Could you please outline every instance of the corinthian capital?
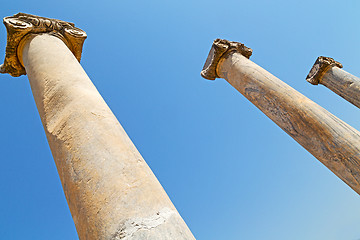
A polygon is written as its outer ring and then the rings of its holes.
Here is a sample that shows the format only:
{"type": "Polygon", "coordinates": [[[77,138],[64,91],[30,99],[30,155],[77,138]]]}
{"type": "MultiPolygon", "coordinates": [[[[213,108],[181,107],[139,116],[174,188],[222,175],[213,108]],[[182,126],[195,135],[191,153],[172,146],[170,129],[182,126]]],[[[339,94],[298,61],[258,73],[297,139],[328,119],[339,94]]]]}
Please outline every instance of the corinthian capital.
{"type": "Polygon", "coordinates": [[[64,41],[64,42],[72,52],[79,62],[81,58],[83,44],[87,36],[85,32],[77,27],[72,23],[59,20],[41,17],[23,13],[18,13],[13,16],[4,18],[3,21],[7,31],[7,39],[6,54],[4,64],[0,65],[0,73],[8,73],[12,76],[17,77],[21,75],[25,75],[26,73],[25,69],[21,62],[21,52],[19,46],[23,39],[30,34],[39,34],[48,33],[58,37],[64,41]]]}

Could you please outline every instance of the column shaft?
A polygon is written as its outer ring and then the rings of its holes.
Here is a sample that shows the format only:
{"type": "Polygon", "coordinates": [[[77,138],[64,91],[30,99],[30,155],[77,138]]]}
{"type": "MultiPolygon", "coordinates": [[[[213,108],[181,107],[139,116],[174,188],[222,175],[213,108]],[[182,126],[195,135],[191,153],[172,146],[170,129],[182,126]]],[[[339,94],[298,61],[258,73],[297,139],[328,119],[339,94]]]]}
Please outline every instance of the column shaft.
{"type": "Polygon", "coordinates": [[[360,78],[357,77],[345,71],[341,70],[342,64],[329,57],[320,56],[317,59],[306,78],[308,82],[314,85],[322,84],[343,98],[356,106],[360,108],[360,78]]]}
{"type": "MultiPolygon", "coordinates": [[[[360,195],[360,133],[356,130],[324,109],[283,82],[236,51],[232,51],[223,55],[217,65],[216,74],[220,77],[225,79],[281,128],[315,157],[360,195]]],[[[213,49],[209,56],[208,62],[212,59],[219,59],[212,56],[213,49]]],[[[215,47],[215,52],[219,50],[215,47]]]]}
{"type": "Polygon", "coordinates": [[[135,147],[75,57],[62,40],[49,34],[38,34],[27,37],[23,45],[22,56],[23,63],[27,73],[35,100],[58,171],[63,187],[80,239],[194,239],[191,233],[152,172],[135,147]]]}
{"type": "Polygon", "coordinates": [[[357,77],[337,67],[333,67],[326,71],[326,72],[322,77],[319,83],[325,86],[335,93],[337,94],[357,107],[360,108],[360,78],[357,77]]]}

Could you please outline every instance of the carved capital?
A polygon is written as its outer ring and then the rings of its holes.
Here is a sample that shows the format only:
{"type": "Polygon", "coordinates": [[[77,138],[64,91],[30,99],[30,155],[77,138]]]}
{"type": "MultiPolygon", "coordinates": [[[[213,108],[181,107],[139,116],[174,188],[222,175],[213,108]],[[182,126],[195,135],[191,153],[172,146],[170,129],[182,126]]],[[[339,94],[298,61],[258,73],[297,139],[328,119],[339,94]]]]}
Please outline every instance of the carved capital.
{"type": "Polygon", "coordinates": [[[314,85],[318,85],[320,83],[321,79],[326,72],[331,68],[333,67],[337,67],[341,68],[343,67],[341,63],[336,61],[333,58],[321,56],[317,58],[317,59],[306,78],[306,80],[310,83],[314,85]]]}
{"type": "Polygon", "coordinates": [[[83,44],[87,36],[85,32],[77,27],[72,23],[59,20],[41,17],[23,13],[18,13],[13,16],[4,18],[3,21],[7,31],[7,39],[6,54],[4,64],[0,65],[0,73],[8,73],[12,76],[17,77],[21,75],[25,75],[26,73],[25,69],[21,62],[22,60],[18,49],[21,42],[28,34],[39,34],[48,33],[58,37],[64,41],[64,42],[76,57],[79,62],[81,58],[83,44]]]}
{"type": "Polygon", "coordinates": [[[231,52],[238,52],[247,58],[249,58],[252,54],[252,49],[248,48],[244,44],[237,42],[230,41],[222,39],[216,39],[214,41],[202,71],[201,72],[201,76],[209,80],[214,80],[219,77],[216,71],[217,66],[221,58],[231,52]]]}

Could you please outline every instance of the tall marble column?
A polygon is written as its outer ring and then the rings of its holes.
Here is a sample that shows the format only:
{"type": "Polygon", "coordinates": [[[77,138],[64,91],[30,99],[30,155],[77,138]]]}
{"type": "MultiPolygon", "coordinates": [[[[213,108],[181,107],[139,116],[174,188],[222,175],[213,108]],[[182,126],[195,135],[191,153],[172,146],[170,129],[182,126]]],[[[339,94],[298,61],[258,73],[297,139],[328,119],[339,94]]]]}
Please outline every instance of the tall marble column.
{"type": "Polygon", "coordinates": [[[289,135],[360,195],[360,132],[356,130],[286,84],[259,66],[248,59],[253,51],[240,43],[217,39],[214,42],[201,74],[205,78],[211,80],[218,78],[223,78],[227,81],[289,135]]]}
{"type": "Polygon", "coordinates": [[[316,61],[309,73],[306,79],[308,82],[314,85],[322,84],[357,107],[360,108],[360,78],[357,77],[341,69],[343,65],[331,58],[327,57],[319,56],[316,61]]]}
{"type": "Polygon", "coordinates": [[[28,75],[34,97],[58,171],[66,198],[80,239],[195,239],[164,190],[119,123],[79,63],[83,44],[87,34],[68,22],[20,13],[3,19],[8,33],[5,61],[0,70],[13,76],[28,75]]]}

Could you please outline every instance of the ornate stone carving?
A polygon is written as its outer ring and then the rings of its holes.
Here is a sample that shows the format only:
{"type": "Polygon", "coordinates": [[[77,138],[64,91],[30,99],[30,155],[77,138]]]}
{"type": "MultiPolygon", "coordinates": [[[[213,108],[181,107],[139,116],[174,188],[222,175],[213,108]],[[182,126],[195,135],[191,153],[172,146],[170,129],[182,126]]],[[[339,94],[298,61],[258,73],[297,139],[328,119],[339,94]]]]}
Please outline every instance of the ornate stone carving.
{"type": "Polygon", "coordinates": [[[8,73],[12,76],[17,77],[21,75],[25,75],[26,73],[25,69],[21,63],[21,60],[18,51],[19,44],[28,34],[37,34],[48,33],[58,37],[64,41],[64,42],[76,57],[79,62],[81,58],[83,44],[87,36],[83,30],[75,27],[73,23],[63,21],[55,19],[46,18],[23,13],[18,13],[13,16],[4,18],[3,21],[7,31],[7,39],[6,54],[4,64],[0,65],[0,73],[8,73]]]}
{"type": "Polygon", "coordinates": [[[317,59],[306,78],[306,80],[310,83],[314,85],[318,85],[320,83],[321,79],[326,72],[331,68],[333,67],[337,67],[341,68],[343,67],[341,63],[336,61],[333,58],[321,56],[317,58],[317,59]]]}
{"type": "Polygon", "coordinates": [[[201,72],[201,76],[209,80],[214,80],[219,77],[216,71],[217,66],[221,58],[225,56],[227,54],[231,52],[238,52],[247,58],[249,58],[252,54],[252,49],[251,49],[247,47],[243,44],[238,42],[229,41],[224,39],[216,39],[214,41],[210,51],[207,59],[201,72]]]}

